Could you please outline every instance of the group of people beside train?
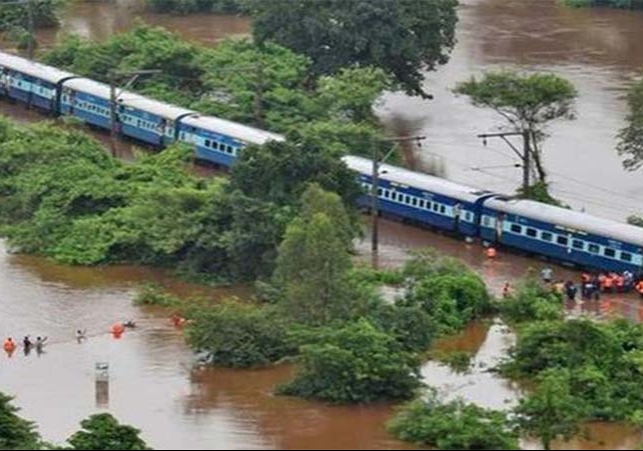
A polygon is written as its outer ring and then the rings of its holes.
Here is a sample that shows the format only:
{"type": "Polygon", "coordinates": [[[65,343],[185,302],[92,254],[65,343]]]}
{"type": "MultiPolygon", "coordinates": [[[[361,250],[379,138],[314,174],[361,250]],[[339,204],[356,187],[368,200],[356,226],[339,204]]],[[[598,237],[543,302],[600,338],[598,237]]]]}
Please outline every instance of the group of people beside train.
{"type": "Polygon", "coordinates": [[[552,277],[553,271],[549,268],[544,268],[541,272],[541,276],[544,282],[551,284],[554,291],[562,294],[566,294],[569,300],[575,300],[578,293],[580,292],[582,300],[599,299],[602,293],[628,293],[634,290],[639,293],[639,295],[643,300],[643,278],[638,278],[631,272],[627,270],[621,273],[611,272],[590,273],[586,272],[582,273],[579,284],[569,279],[566,283],[562,280],[552,281],[552,277]]]}

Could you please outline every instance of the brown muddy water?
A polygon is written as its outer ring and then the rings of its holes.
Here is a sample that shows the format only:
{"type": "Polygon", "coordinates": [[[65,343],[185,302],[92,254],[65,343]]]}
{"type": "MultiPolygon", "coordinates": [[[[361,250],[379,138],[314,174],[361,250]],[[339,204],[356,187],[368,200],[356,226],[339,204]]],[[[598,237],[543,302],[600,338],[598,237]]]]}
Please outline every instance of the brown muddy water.
{"type": "MultiPolygon", "coordinates": [[[[283,367],[258,371],[195,369],[194,360],[180,333],[172,328],[166,310],[132,307],[131,300],[140,284],[152,279],[183,295],[197,289],[162,272],[144,268],[73,268],[56,265],[39,258],[9,255],[0,244],[0,336],[44,335],[51,338],[44,354],[24,356],[20,349],[10,359],[0,355],[0,389],[15,396],[24,416],[37,422],[45,439],[60,442],[77,429],[79,420],[99,410],[108,409],[123,421],[140,427],[151,446],[161,449],[322,449],[394,449],[407,446],[389,437],[384,428],[395,406],[337,407],[272,396],[273,386],[287,379],[293,368],[283,367]],[[116,341],[106,332],[113,322],[136,317],[141,327],[116,341]],[[105,361],[110,363],[109,393],[95,385],[94,364],[105,361]],[[72,337],[76,328],[88,328],[91,338],[85,343],[78,345],[72,337]]],[[[427,77],[427,88],[437,98],[428,102],[398,94],[385,95],[378,112],[392,130],[423,133],[428,137],[418,155],[423,166],[444,166],[447,177],[464,183],[509,192],[520,182],[519,169],[495,168],[514,163],[509,150],[501,143],[491,142],[484,149],[474,135],[494,129],[498,121],[494,114],[471,107],[465,99],[455,97],[450,91],[457,82],[488,69],[509,68],[551,71],[571,79],[579,89],[578,120],[554,125],[545,150],[555,194],[575,207],[618,220],[643,209],[642,176],[624,172],[614,151],[616,133],[625,115],[624,91],[643,67],[643,13],[606,10],[573,10],[562,8],[555,0],[462,0],[457,46],[448,65],[427,77]]],[[[225,16],[170,17],[143,12],[140,0],[118,0],[111,2],[74,2],[65,13],[61,30],[42,32],[41,45],[46,48],[64,33],[74,32],[97,41],[132,27],[136,20],[164,26],[193,40],[211,44],[224,37],[248,35],[248,19],[225,16]]],[[[472,372],[457,375],[440,363],[428,362],[421,371],[426,381],[450,397],[461,396],[485,406],[500,408],[513,405],[521,389],[485,370],[501,357],[514,338],[501,324],[475,323],[459,335],[438,344],[444,349],[465,350],[474,354],[472,372]]],[[[503,252],[495,262],[485,259],[481,246],[382,219],[379,261],[382,266],[397,266],[407,258],[407,249],[430,246],[462,259],[486,279],[494,293],[533,267],[537,272],[545,264],[542,260],[503,252]]],[[[641,431],[617,425],[591,424],[587,429],[592,438],[557,444],[558,449],[633,449],[641,442],[641,431]]],[[[573,314],[608,314],[613,311],[632,318],[641,317],[639,300],[628,296],[611,299],[607,311],[599,302],[568,306],[573,314]]],[[[28,122],[44,120],[42,115],[0,102],[0,113],[28,122]]],[[[217,298],[233,295],[248,296],[248,291],[199,289],[201,293],[217,298]]],[[[554,278],[578,278],[578,272],[554,265],[554,278]]],[[[363,260],[370,261],[368,235],[358,248],[363,260]]],[[[126,160],[132,152],[130,143],[118,145],[126,160]]],[[[106,135],[97,133],[97,137],[107,143],[106,135]]],[[[528,448],[538,447],[532,442],[523,443],[528,448]]]]}

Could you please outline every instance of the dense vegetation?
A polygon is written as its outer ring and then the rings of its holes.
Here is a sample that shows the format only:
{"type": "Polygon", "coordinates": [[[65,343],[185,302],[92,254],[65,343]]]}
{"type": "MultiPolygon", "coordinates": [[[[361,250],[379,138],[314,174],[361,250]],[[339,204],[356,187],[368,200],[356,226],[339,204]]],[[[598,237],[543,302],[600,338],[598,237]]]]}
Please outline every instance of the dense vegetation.
{"type": "Polygon", "coordinates": [[[380,69],[370,67],[346,68],[331,76],[316,77],[311,71],[311,60],[276,44],[257,45],[247,40],[227,40],[212,48],[195,45],[163,29],[141,25],[127,33],[113,36],[105,42],[91,42],[72,35],[44,57],[45,62],[100,81],[107,81],[110,70],[133,70],[156,69],[162,73],[141,78],[132,88],[151,97],[194,109],[204,114],[210,114],[277,132],[291,134],[299,140],[325,149],[328,153],[367,152],[380,136],[380,129],[372,112],[373,104],[390,85],[390,78],[380,69]]]}
{"type": "Polygon", "coordinates": [[[563,0],[565,4],[570,6],[577,7],[608,7],[626,9],[643,9],[643,0],[563,0]]]}
{"type": "MultiPolygon", "coordinates": [[[[13,27],[20,27],[26,29],[28,25],[27,20],[28,16],[26,4],[17,4],[12,0],[0,0],[0,31],[5,31],[13,27]],[[6,2],[11,4],[7,5],[2,4],[6,2]]],[[[34,0],[32,3],[34,26],[37,28],[43,28],[52,27],[58,25],[58,17],[57,13],[60,7],[64,4],[65,0],[34,0]]]]}
{"type": "Polygon", "coordinates": [[[626,118],[626,125],[620,132],[618,138],[619,140],[617,149],[619,154],[625,158],[623,164],[626,169],[634,171],[643,167],[643,81],[638,81],[631,87],[627,97],[629,112],[626,118]]]}
{"type": "Polygon", "coordinates": [[[516,288],[516,289],[509,297],[498,303],[499,309],[506,322],[513,324],[546,320],[563,320],[564,310],[563,298],[561,294],[554,293],[533,276],[529,276],[521,281],[516,288]]]}
{"type": "Polygon", "coordinates": [[[244,0],[145,0],[148,7],[157,12],[164,13],[176,13],[180,14],[203,13],[236,13],[243,12],[247,10],[244,6],[244,0]]]}
{"type": "Polygon", "coordinates": [[[82,133],[64,130],[46,125],[19,127],[0,120],[0,232],[15,250],[48,256],[62,262],[76,264],[98,264],[126,262],[173,266],[191,273],[219,279],[251,280],[270,276],[286,226],[298,211],[300,205],[287,203],[309,183],[316,181],[343,194],[346,206],[351,206],[358,191],[353,176],[341,162],[319,149],[297,147],[304,161],[283,162],[272,172],[285,180],[295,164],[301,170],[300,177],[257,199],[243,190],[252,184],[245,178],[257,172],[251,159],[255,152],[278,153],[294,144],[281,143],[245,152],[240,172],[233,171],[230,181],[219,179],[204,180],[189,174],[184,160],[191,158],[191,150],[180,145],[155,156],[144,156],[136,164],[124,164],[107,156],[99,145],[82,133]]]}
{"type": "Polygon", "coordinates": [[[311,58],[315,74],[334,74],[354,65],[378,67],[394,77],[396,85],[415,95],[428,96],[422,85],[425,70],[434,70],[439,64],[445,64],[455,43],[455,33],[457,0],[433,0],[427,1],[405,0],[380,0],[358,1],[330,0],[306,0],[295,2],[288,0],[250,0],[253,19],[253,32],[256,42],[263,43],[269,41],[275,42],[311,58]]]}
{"type": "Polygon", "coordinates": [[[57,448],[47,444],[42,441],[33,423],[23,419],[17,415],[19,409],[12,405],[12,399],[0,391],[0,450],[9,450],[22,449],[29,450],[52,449],[91,450],[145,450],[150,449],[140,437],[140,431],[128,425],[122,425],[108,413],[94,415],[81,422],[81,429],[68,439],[69,447],[57,448]]]}
{"type": "Polygon", "coordinates": [[[643,326],[622,320],[601,324],[586,320],[536,322],[528,324],[519,330],[518,341],[511,353],[511,359],[502,366],[504,374],[520,378],[543,378],[552,370],[563,370],[557,377],[559,386],[561,379],[569,386],[569,391],[576,404],[586,406],[586,417],[590,419],[617,421],[638,420],[643,412],[643,391],[640,382],[643,371],[643,326]]]}
{"type": "Polygon", "coordinates": [[[506,413],[482,408],[472,404],[465,404],[462,400],[458,400],[446,403],[440,400],[435,391],[429,391],[426,395],[404,406],[392,421],[388,424],[388,429],[398,438],[418,444],[444,450],[519,450],[518,433],[507,417],[506,413]]]}

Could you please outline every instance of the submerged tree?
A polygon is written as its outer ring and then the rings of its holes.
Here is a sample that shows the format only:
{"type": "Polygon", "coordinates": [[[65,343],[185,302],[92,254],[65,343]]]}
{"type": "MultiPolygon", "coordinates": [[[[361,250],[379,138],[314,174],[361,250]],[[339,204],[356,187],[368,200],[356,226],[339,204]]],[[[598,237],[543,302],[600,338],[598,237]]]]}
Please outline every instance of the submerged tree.
{"type": "Polygon", "coordinates": [[[31,422],[20,418],[16,413],[20,410],[11,404],[12,398],[0,392],[0,450],[23,449],[31,450],[32,449],[40,449],[40,438],[35,429],[35,425],[31,422]]]}
{"type": "Polygon", "coordinates": [[[139,437],[140,431],[134,427],[120,424],[113,416],[107,413],[93,415],[81,422],[82,429],[74,434],[68,441],[74,450],[146,450],[150,449],[147,445],[144,440],[139,437]]]}
{"type": "Polygon", "coordinates": [[[546,182],[546,172],[542,160],[542,144],[546,136],[546,126],[552,121],[558,119],[575,119],[574,102],[577,95],[575,87],[568,81],[553,74],[536,74],[524,75],[510,71],[486,73],[480,80],[473,77],[468,81],[460,83],[455,88],[455,93],[467,95],[475,106],[480,107],[490,108],[502,116],[506,121],[512,131],[529,134],[531,142],[531,156],[540,182],[546,182]]]}
{"type": "Polygon", "coordinates": [[[426,96],[422,86],[425,70],[434,70],[438,65],[447,63],[449,53],[455,44],[455,33],[457,0],[351,0],[306,0],[294,2],[290,0],[250,0],[254,18],[253,33],[257,42],[274,41],[297,52],[309,56],[313,61],[316,74],[332,74],[352,65],[378,67],[393,75],[399,85],[409,93],[426,96]]]}
{"type": "Polygon", "coordinates": [[[551,449],[551,442],[559,436],[568,439],[579,431],[579,423],[584,417],[585,410],[581,399],[571,395],[570,376],[569,371],[556,369],[547,371],[541,376],[539,385],[533,394],[522,400],[515,411],[520,428],[526,433],[540,438],[545,451],[551,449]]]}
{"type": "Polygon", "coordinates": [[[628,99],[629,113],[626,118],[627,125],[619,132],[617,149],[619,154],[624,157],[623,166],[628,170],[633,171],[643,167],[643,79],[632,87],[628,95],[628,99]]]}

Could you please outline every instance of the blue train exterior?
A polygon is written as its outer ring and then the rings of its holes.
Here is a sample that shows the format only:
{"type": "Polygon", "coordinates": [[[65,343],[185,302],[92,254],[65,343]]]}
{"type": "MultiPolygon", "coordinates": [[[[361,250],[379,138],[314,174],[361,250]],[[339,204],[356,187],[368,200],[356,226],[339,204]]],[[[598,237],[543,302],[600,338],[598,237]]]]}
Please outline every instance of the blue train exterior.
{"type": "MultiPolygon", "coordinates": [[[[383,212],[414,221],[425,225],[468,236],[479,236],[479,222],[480,212],[485,200],[491,197],[493,193],[457,184],[441,178],[415,172],[383,163],[380,167],[378,197],[379,209],[383,212]]],[[[361,205],[369,207],[372,188],[372,160],[354,156],[347,156],[343,159],[347,166],[358,173],[360,182],[366,193],[359,201],[361,205]]]]}
{"type": "MultiPolygon", "coordinates": [[[[388,165],[381,165],[381,180],[378,194],[381,211],[419,223],[462,235],[472,237],[587,267],[618,271],[629,270],[639,275],[643,266],[643,229],[531,201],[509,199],[497,194],[461,185],[439,178],[388,165]]],[[[163,147],[177,141],[193,144],[198,158],[228,167],[232,165],[246,145],[285,140],[283,136],[213,117],[202,116],[191,110],[163,103],[126,91],[117,93],[117,129],[124,135],[158,147],[163,147]]],[[[56,114],[74,116],[89,124],[106,129],[111,128],[110,91],[107,85],[41,64],[0,52],[0,97],[5,97],[56,114]]],[[[358,201],[368,207],[372,182],[371,178],[372,164],[370,160],[358,157],[346,156],[344,162],[357,173],[366,194],[358,201]]]]}
{"type": "Polygon", "coordinates": [[[59,85],[63,81],[75,77],[75,75],[58,69],[4,53],[0,52],[0,95],[28,105],[37,107],[51,113],[56,113],[59,107],[58,102],[59,85]]]}

